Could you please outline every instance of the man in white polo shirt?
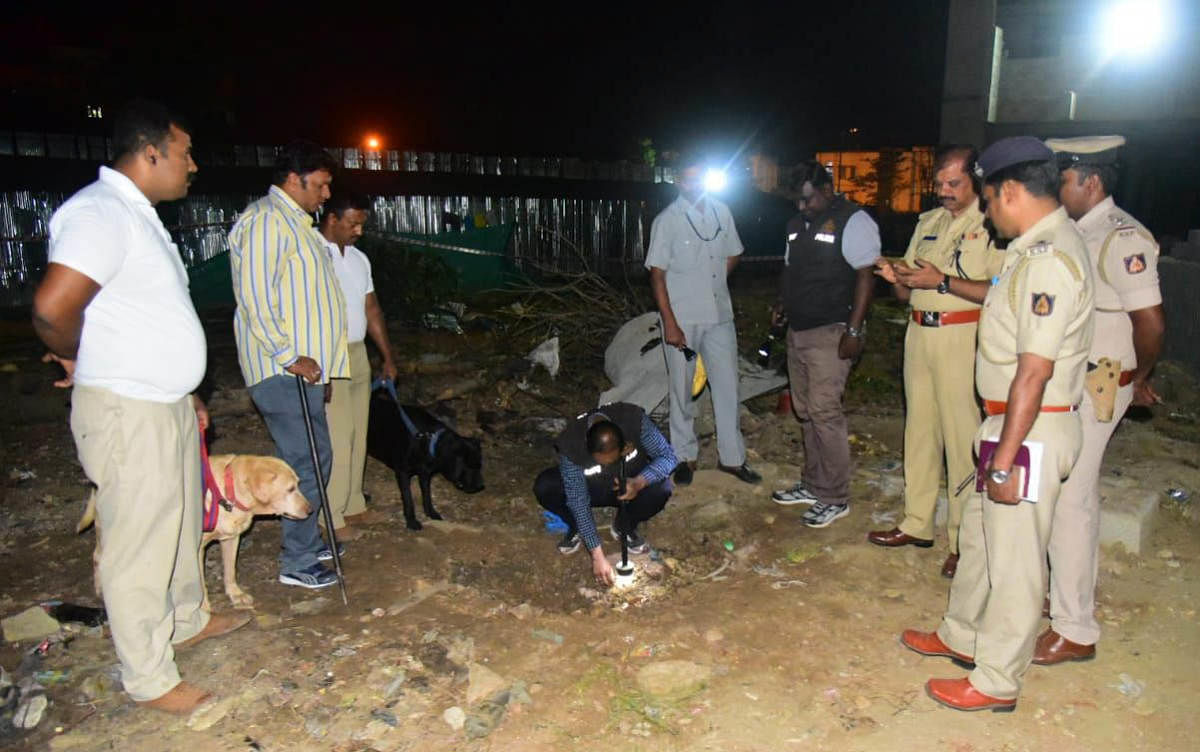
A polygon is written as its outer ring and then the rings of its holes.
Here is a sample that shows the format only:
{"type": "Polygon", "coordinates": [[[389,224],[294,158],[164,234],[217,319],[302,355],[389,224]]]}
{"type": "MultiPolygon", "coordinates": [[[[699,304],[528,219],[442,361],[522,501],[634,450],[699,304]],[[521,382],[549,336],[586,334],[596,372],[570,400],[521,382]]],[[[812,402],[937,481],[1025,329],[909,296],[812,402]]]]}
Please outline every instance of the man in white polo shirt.
{"type": "Polygon", "coordinates": [[[82,467],[96,487],[96,520],[104,539],[97,571],[126,692],[141,704],[167,712],[188,713],[212,695],[180,679],[173,651],[245,625],[249,615],[211,614],[202,609],[203,575],[197,557],[202,528],[199,424],[208,424],[203,404],[192,395],[206,369],[206,338],[188,294],[188,279],[178,251],[154,209],[156,202],[182,199],[197,168],[191,157],[191,138],[185,125],[160,105],[139,101],[130,104],[114,121],[114,168],[100,167],[99,179],[76,193],[51,217],[48,270],[35,295],[33,322],[36,332],[73,379],[71,426],[82,467]]]}
{"type": "Polygon", "coordinates": [[[341,288],[346,307],[347,338],[350,361],[350,378],[331,378],[332,394],[326,410],[332,448],[332,468],[327,486],[327,494],[338,541],[357,539],[361,533],[355,526],[380,520],[375,512],[366,509],[363,484],[372,375],[365,342],[368,333],[383,356],[382,376],[394,381],[397,375],[383,313],[374,289],[369,258],[353,245],[361,236],[371,207],[364,197],[343,191],[325,203],[320,230],[328,245],[331,263],[341,288]]]}
{"type": "Polygon", "coordinates": [[[669,382],[669,438],[680,460],[673,477],[678,485],[688,485],[692,480],[700,446],[694,429],[695,409],[692,399],[692,387],[696,369],[695,352],[702,358],[711,391],[717,438],[718,468],[747,483],[759,483],[762,477],[748,465],[745,444],[739,421],[737,342],[733,308],[726,280],[737,265],[743,248],[728,206],[709,195],[704,186],[705,163],[700,154],[693,151],[680,159],[679,198],[666,207],[653,221],[645,264],[649,271],[651,287],[662,321],[669,382]]]}

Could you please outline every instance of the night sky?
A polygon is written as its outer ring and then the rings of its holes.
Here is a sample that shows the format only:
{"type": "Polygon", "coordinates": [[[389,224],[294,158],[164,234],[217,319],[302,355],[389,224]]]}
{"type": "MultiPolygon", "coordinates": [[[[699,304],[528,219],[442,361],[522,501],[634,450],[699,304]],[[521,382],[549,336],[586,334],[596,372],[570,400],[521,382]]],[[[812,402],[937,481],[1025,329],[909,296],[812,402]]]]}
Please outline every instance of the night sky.
{"type": "Polygon", "coordinates": [[[801,2],[660,4],[570,3],[465,9],[462,3],[392,3],[384,10],[338,13],[334,4],[302,12],[246,10],[189,3],[153,5],[135,12],[6,9],[2,38],[16,41],[0,54],[6,76],[4,116],[18,121],[9,127],[55,127],[37,97],[57,97],[58,106],[82,90],[112,106],[136,92],[167,101],[189,113],[204,140],[270,143],[303,136],[331,145],[359,144],[368,132],[379,133],[387,148],[453,150],[481,153],[569,155],[594,158],[635,157],[638,139],[650,136],[661,149],[696,144],[764,150],[790,162],[818,148],[936,143],[946,28],[946,1],[870,2],[852,0],[815,5],[801,2]]]}

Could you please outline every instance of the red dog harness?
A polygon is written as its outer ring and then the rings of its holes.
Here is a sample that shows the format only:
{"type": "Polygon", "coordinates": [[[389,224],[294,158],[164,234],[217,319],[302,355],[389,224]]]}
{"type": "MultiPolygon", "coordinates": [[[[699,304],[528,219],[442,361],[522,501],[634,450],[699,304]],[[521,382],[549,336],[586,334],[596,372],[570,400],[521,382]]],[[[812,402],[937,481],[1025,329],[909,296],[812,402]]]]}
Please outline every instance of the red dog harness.
{"type": "Polygon", "coordinates": [[[207,502],[203,511],[203,532],[212,532],[216,527],[221,506],[230,512],[235,506],[242,511],[250,511],[249,507],[245,506],[236,499],[232,470],[232,461],[226,465],[224,476],[224,491],[217,483],[209,461],[205,431],[201,429],[201,455],[203,478],[203,490],[205,498],[212,500],[207,502]]]}

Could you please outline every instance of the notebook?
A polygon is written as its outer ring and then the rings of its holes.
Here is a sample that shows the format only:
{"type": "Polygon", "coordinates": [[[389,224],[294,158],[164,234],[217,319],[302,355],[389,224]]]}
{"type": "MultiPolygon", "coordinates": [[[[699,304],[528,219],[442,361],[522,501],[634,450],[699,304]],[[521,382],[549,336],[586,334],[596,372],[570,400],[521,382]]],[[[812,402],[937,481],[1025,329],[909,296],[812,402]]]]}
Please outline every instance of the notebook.
{"type": "MultiPolygon", "coordinates": [[[[1013,462],[1013,471],[1018,473],[1019,494],[1022,501],[1037,502],[1040,484],[1044,447],[1043,442],[1027,441],[1022,443],[1013,462]]],[[[989,465],[998,445],[999,437],[987,439],[980,442],[976,481],[976,491],[985,492],[989,465]]]]}

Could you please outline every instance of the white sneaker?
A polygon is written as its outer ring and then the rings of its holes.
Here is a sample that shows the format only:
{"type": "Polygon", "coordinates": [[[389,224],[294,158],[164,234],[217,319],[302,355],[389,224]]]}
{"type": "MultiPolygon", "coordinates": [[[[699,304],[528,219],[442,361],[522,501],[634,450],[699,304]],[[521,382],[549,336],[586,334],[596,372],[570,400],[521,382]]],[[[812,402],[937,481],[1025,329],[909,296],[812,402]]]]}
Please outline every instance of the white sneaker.
{"type": "Polygon", "coordinates": [[[792,488],[775,491],[772,495],[772,500],[781,505],[792,505],[801,504],[810,505],[818,501],[817,497],[807,490],[802,482],[798,482],[792,488]]]}
{"type": "Polygon", "coordinates": [[[817,502],[806,512],[802,518],[803,523],[810,528],[822,528],[826,527],[836,520],[849,514],[848,504],[834,505],[817,502]]]}

